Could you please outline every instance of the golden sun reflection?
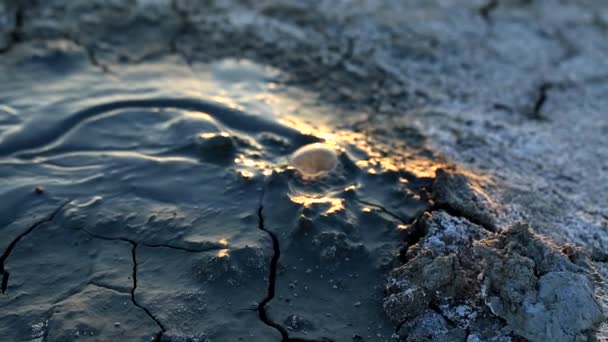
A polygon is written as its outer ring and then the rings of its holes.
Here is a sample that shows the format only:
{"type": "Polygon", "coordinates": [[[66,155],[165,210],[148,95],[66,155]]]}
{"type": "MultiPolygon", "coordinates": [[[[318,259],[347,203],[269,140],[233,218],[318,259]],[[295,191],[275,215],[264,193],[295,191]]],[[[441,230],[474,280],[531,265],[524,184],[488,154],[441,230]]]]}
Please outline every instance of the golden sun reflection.
{"type": "Polygon", "coordinates": [[[295,118],[283,118],[278,121],[285,125],[293,128],[306,135],[311,135],[323,139],[324,143],[335,147],[342,151],[343,151],[339,144],[344,139],[338,139],[335,133],[331,133],[327,127],[315,127],[299,119],[295,118]]]}
{"type": "Polygon", "coordinates": [[[188,111],[183,113],[184,116],[189,117],[195,119],[207,121],[211,121],[212,122],[216,120],[211,117],[211,116],[205,113],[193,111],[188,111]]]}
{"type": "Polygon", "coordinates": [[[267,169],[271,166],[266,162],[261,160],[255,160],[242,155],[241,155],[234,159],[235,163],[243,165],[248,167],[257,168],[261,170],[267,169]]]}
{"type": "Polygon", "coordinates": [[[256,171],[260,171],[266,176],[271,175],[273,171],[279,172],[284,170],[284,166],[279,165],[279,166],[263,160],[255,159],[250,158],[243,154],[239,154],[234,160],[234,163],[242,166],[243,168],[237,169],[237,173],[244,178],[251,178],[255,175],[256,171]]]}
{"type": "Polygon", "coordinates": [[[254,174],[251,172],[247,170],[237,170],[237,172],[242,178],[246,179],[250,179],[254,177],[254,174]]]}
{"type": "Polygon", "coordinates": [[[387,152],[394,151],[395,147],[386,146],[381,143],[373,142],[364,132],[340,131],[332,131],[327,127],[315,127],[299,119],[294,118],[284,119],[281,121],[305,134],[309,134],[323,139],[325,144],[333,146],[339,151],[343,152],[347,151],[355,151],[357,155],[365,155],[354,163],[361,169],[371,174],[377,174],[386,171],[406,171],[420,178],[433,178],[437,169],[446,166],[445,164],[433,159],[422,156],[416,154],[417,150],[408,150],[404,146],[402,153],[396,154],[387,152]]]}
{"type": "Polygon", "coordinates": [[[344,200],[339,198],[334,198],[323,196],[314,197],[302,195],[294,195],[290,196],[290,200],[295,203],[302,205],[308,208],[316,204],[328,204],[329,208],[325,211],[324,215],[329,215],[344,209],[344,200]]]}
{"type": "Polygon", "coordinates": [[[346,192],[351,191],[355,191],[357,189],[357,185],[353,184],[351,185],[350,185],[344,188],[345,193],[346,192]]]}
{"type": "Polygon", "coordinates": [[[221,132],[217,133],[215,132],[211,132],[209,133],[203,133],[199,134],[199,137],[203,139],[209,139],[218,136],[227,137],[231,137],[229,136],[231,135],[226,132],[221,132]]]}
{"type": "Polygon", "coordinates": [[[214,95],[216,96],[211,96],[211,100],[212,100],[229,108],[238,110],[243,111],[244,109],[238,102],[231,98],[223,95],[214,95]]]}
{"type": "Polygon", "coordinates": [[[446,166],[444,163],[439,163],[433,160],[419,157],[407,161],[405,165],[407,166],[406,170],[410,172],[419,178],[431,178],[435,177],[436,170],[446,166]]]}
{"type": "MultiPolygon", "coordinates": [[[[218,250],[217,256],[221,258],[225,257],[229,255],[229,249],[225,248],[218,250]]],[[[222,238],[218,241],[220,245],[224,246],[228,246],[228,241],[226,238],[222,238]]]]}

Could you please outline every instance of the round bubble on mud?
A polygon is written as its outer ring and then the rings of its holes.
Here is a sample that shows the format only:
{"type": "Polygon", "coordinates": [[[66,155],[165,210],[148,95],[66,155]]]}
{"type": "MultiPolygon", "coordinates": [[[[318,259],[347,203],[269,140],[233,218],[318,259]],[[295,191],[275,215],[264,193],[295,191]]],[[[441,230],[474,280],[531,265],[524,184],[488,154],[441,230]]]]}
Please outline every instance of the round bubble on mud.
{"type": "Polygon", "coordinates": [[[293,153],[290,158],[290,163],[305,177],[315,177],[329,173],[336,167],[338,159],[335,149],[329,145],[321,143],[314,143],[300,148],[293,153]]]}

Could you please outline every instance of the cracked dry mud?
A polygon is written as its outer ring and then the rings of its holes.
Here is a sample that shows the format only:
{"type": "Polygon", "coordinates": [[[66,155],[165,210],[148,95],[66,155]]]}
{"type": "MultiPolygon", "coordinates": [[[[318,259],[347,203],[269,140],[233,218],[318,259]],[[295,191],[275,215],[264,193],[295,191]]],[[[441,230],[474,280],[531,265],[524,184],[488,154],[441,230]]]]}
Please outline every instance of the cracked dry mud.
{"type": "Polygon", "coordinates": [[[608,143],[607,139],[608,9],[603,1],[512,0],[468,1],[309,1],[79,0],[0,0],[0,324],[0,341],[132,340],[137,341],[565,341],[607,338],[605,278],[608,274],[608,143]],[[289,155],[303,145],[321,141],[337,148],[338,168],[321,178],[305,179],[287,165],[289,155]]]}

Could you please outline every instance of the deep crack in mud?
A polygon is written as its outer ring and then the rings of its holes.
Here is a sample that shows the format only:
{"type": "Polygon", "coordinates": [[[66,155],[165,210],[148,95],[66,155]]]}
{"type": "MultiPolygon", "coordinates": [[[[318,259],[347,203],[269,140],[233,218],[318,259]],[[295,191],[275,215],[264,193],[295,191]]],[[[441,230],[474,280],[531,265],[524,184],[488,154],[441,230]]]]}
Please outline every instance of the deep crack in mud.
{"type": "Polygon", "coordinates": [[[46,217],[38,221],[33,224],[28,228],[14,238],[8,246],[0,258],[0,274],[2,278],[0,289],[3,295],[7,290],[10,273],[6,269],[6,261],[9,257],[11,253],[21,239],[25,237],[32,232],[37,228],[43,225],[52,221],[55,217],[70,201],[66,201],[56,209],[50,214],[46,217]]]}
{"type": "MultiPolygon", "coordinates": [[[[130,292],[130,297],[133,305],[144,311],[149,318],[157,325],[160,330],[159,332],[155,334],[154,342],[160,342],[163,334],[166,332],[166,328],[164,326],[150,311],[150,310],[137,302],[135,295],[136,290],[138,286],[138,282],[137,278],[138,270],[137,253],[136,251],[139,244],[135,241],[126,238],[120,237],[107,237],[95,234],[83,228],[82,230],[90,236],[94,238],[109,241],[123,241],[129,243],[131,247],[132,275],[131,274],[132,282],[132,286],[130,292]]],[[[172,248],[167,246],[166,246],[161,247],[172,248]]]]}
{"type": "Polygon", "coordinates": [[[264,231],[272,241],[273,253],[270,264],[269,270],[267,294],[258,305],[258,312],[260,320],[265,324],[277,330],[281,335],[283,341],[288,341],[289,337],[286,329],[282,326],[271,319],[268,315],[266,309],[266,305],[274,298],[275,294],[276,279],[279,259],[280,259],[280,247],[278,239],[274,233],[266,229],[264,225],[263,206],[263,201],[265,192],[265,188],[263,188],[260,198],[260,203],[257,210],[258,222],[258,229],[264,231]]]}
{"type": "Polygon", "coordinates": [[[157,333],[155,337],[155,342],[160,342],[161,340],[162,334],[166,332],[166,330],[162,323],[145,307],[138,303],[135,297],[135,292],[137,288],[137,267],[138,267],[136,251],[138,244],[132,241],[128,241],[132,244],[132,251],[133,273],[132,277],[133,279],[133,285],[132,289],[130,293],[133,304],[141,309],[157,324],[161,331],[157,333]]]}
{"type": "Polygon", "coordinates": [[[550,83],[544,83],[539,86],[536,98],[534,102],[533,107],[531,114],[531,118],[538,120],[543,120],[545,119],[542,112],[543,107],[547,99],[548,92],[554,85],[550,83]]]}

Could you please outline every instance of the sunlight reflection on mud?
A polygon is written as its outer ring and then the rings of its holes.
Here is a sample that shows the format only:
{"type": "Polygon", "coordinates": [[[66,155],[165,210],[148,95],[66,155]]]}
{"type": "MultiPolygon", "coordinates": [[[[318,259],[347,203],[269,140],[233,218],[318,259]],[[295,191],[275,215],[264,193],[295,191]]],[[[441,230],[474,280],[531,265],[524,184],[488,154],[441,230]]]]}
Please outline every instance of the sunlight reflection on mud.
{"type": "Polygon", "coordinates": [[[295,203],[302,205],[307,208],[317,204],[321,204],[329,206],[325,212],[325,215],[330,215],[336,212],[340,211],[344,209],[344,199],[339,198],[335,198],[324,196],[295,195],[290,195],[290,200],[295,203]]]}

